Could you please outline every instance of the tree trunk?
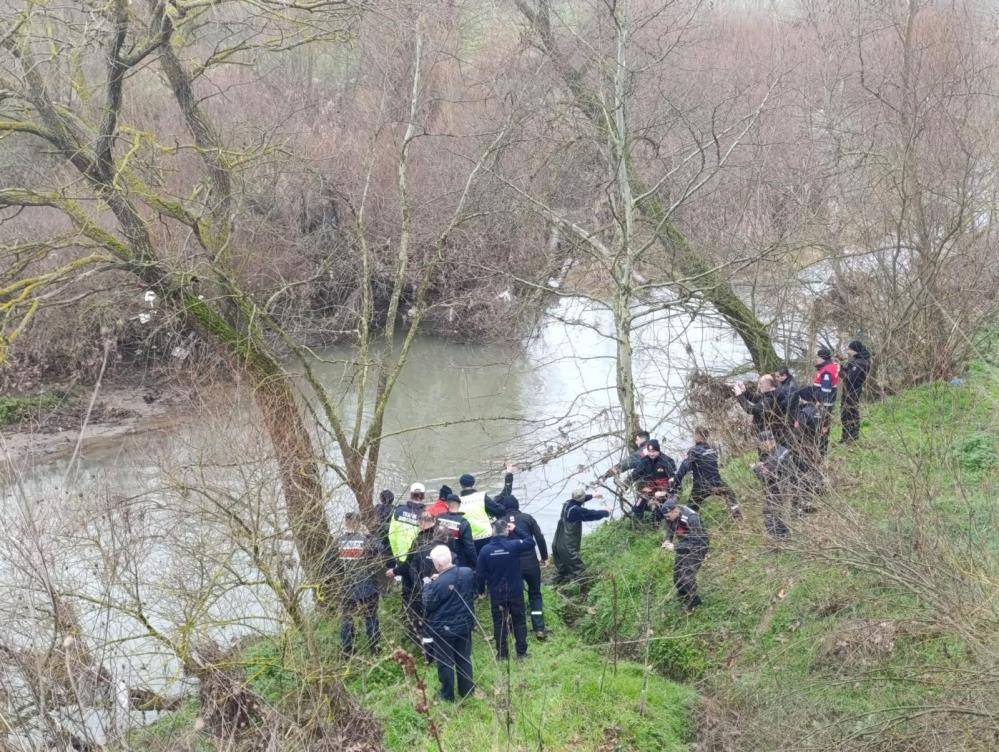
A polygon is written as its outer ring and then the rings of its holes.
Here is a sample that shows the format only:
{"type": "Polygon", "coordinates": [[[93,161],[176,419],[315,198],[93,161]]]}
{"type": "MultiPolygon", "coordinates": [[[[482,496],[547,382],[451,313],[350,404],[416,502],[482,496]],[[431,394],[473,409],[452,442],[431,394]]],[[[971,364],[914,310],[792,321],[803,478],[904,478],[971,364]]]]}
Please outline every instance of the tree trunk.
{"type": "Polygon", "coordinates": [[[312,581],[318,581],[323,562],[332,542],[331,534],[325,513],[324,498],[319,469],[311,438],[302,420],[289,377],[279,371],[266,374],[251,369],[251,375],[255,381],[255,398],[263,416],[265,425],[271,440],[278,465],[291,529],[303,566],[312,581]]]}

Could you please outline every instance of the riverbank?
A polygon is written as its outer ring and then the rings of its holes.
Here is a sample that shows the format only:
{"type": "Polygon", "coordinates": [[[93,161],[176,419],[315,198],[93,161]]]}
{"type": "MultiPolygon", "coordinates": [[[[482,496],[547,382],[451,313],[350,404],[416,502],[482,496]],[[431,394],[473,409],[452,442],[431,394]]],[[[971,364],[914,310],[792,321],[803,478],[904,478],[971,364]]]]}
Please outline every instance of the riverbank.
{"type": "Polygon", "coordinates": [[[181,419],[181,405],[190,402],[190,395],[180,386],[157,385],[135,386],[125,381],[119,384],[105,385],[94,394],[93,388],[52,389],[25,395],[0,397],[0,457],[5,463],[27,461],[36,464],[60,459],[71,455],[79,442],[82,451],[96,451],[115,446],[129,436],[173,429],[181,419]]]}
{"type": "MultiPolygon", "coordinates": [[[[703,513],[712,535],[712,549],[699,578],[705,605],[688,617],[676,607],[670,575],[673,555],[660,550],[661,533],[620,521],[609,523],[583,541],[593,583],[585,595],[545,592],[551,640],[531,643],[531,659],[499,665],[492,657],[488,610],[481,602],[474,657],[480,694],[460,707],[434,702],[422,713],[420,693],[385,649],[379,656],[358,656],[348,664],[345,676],[358,701],[382,723],[387,750],[438,750],[427,723],[434,722],[444,750],[536,749],[605,752],[612,750],[986,750],[994,741],[997,701],[994,674],[999,606],[994,585],[999,576],[996,514],[999,375],[994,367],[975,363],[961,384],[931,383],[866,408],[862,440],[854,446],[832,448],[829,465],[830,491],[816,501],[817,512],[792,520],[793,540],[778,550],[762,533],[760,485],[748,470],[752,457],[737,457],[722,470],[741,498],[747,520],[735,526],[719,502],[709,501],[703,513]]],[[[258,639],[232,660],[258,695],[277,711],[300,702],[302,682],[318,668],[304,659],[299,634],[258,639]]],[[[196,737],[197,704],[140,733],[142,749],[170,749],[179,736],[196,737]]],[[[386,643],[406,646],[397,594],[384,598],[381,610],[386,643]]],[[[312,636],[337,672],[338,633],[335,623],[320,620],[312,636]]],[[[437,683],[432,669],[418,668],[432,695],[437,683]]]]}

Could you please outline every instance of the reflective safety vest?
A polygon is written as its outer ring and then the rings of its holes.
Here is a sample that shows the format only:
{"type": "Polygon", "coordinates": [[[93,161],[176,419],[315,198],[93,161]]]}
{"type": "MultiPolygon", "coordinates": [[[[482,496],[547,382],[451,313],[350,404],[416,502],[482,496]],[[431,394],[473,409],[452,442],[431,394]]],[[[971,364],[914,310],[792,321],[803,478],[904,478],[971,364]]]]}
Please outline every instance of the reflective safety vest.
{"type": "Polygon", "coordinates": [[[485,502],[486,493],[478,491],[473,493],[461,496],[461,510],[471,527],[473,539],[478,540],[491,537],[493,534],[489,516],[486,511],[485,502]]]}
{"type": "Polygon", "coordinates": [[[419,509],[415,509],[406,504],[397,507],[393,513],[388,532],[389,544],[394,557],[401,560],[407,555],[413,542],[420,530],[419,525],[419,517],[423,510],[422,504],[419,509]]]}

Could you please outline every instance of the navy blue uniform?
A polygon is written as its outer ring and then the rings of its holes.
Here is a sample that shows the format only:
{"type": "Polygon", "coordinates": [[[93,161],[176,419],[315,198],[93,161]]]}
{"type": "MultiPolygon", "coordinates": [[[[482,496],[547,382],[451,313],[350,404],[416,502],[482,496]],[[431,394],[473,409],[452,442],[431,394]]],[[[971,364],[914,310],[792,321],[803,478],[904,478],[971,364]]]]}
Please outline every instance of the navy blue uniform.
{"type": "Polygon", "coordinates": [[[766,532],[777,539],[783,539],[790,535],[786,520],[788,498],[794,493],[794,486],[797,481],[797,467],[792,453],[785,446],[777,445],[775,449],[760,463],[753,470],[763,483],[765,492],[763,511],[766,532]]]}
{"type": "Polygon", "coordinates": [[[688,473],[692,475],[692,489],[688,503],[694,511],[698,511],[701,503],[710,496],[716,495],[725,499],[734,518],[742,517],[734,492],[721,478],[718,462],[719,458],[717,450],[705,442],[698,442],[691,448],[677,470],[673,483],[673,489],[679,494],[684,479],[688,473]]]}
{"type": "Polygon", "coordinates": [[[368,639],[373,650],[377,649],[379,639],[378,602],[379,598],[378,573],[382,563],[382,547],[377,538],[361,532],[349,532],[341,536],[333,550],[327,553],[323,569],[323,599],[330,603],[339,596],[341,612],[341,645],[346,652],[353,652],[355,633],[354,620],[357,616],[363,618],[368,639]]]}
{"type": "Polygon", "coordinates": [[[843,391],[841,406],[842,433],[841,441],[845,443],[858,439],[860,431],[860,416],[859,405],[862,391],[870,370],[870,354],[865,348],[853,357],[841,368],[841,378],[843,391]]]}
{"type": "Polygon", "coordinates": [[[527,632],[523,596],[523,582],[520,563],[521,555],[533,552],[535,544],[533,538],[521,535],[515,528],[512,537],[495,536],[483,548],[479,555],[476,571],[477,585],[479,592],[489,591],[493,624],[498,657],[508,658],[508,638],[509,622],[512,622],[517,654],[522,657],[527,651],[527,632]]]}
{"type": "Polygon", "coordinates": [[[404,618],[409,636],[422,651],[428,663],[433,657],[432,652],[433,638],[426,626],[422,595],[424,579],[431,577],[436,571],[429,557],[430,550],[443,542],[437,536],[435,528],[429,528],[418,533],[405,557],[395,565],[394,572],[402,578],[402,593],[404,612],[404,618]]]}
{"type": "Polygon", "coordinates": [[[680,514],[675,520],[667,520],[667,538],[674,543],[675,549],[674,570],[673,575],[677,594],[686,609],[691,609],[701,604],[697,589],[697,573],[707,554],[708,548],[708,537],[697,512],[685,506],[679,506],[680,514]]]}
{"type": "Polygon", "coordinates": [[[457,674],[457,690],[461,697],[466,697],[474,692],[473,668],[471,661],[471,634],[474,623],[475,574],[471,569],[453,566],[438,575],[437,579],[426,585],[423,591],[423,604],[428,628],[434,639],[434,657],[441,686],[440,693],[441,698],[450,701],[455,700],[455,678],[457,674]]]}
{"type": "Polygon", "coordinates": [[[537,555],[534,550],[524,552],[520,556],[520,567],[523,580],[527,588],[527,596],[532,626],[535,632],[542,633],[545,628],[543,609],[543,598],[541,590],[541,571],[538,559],[544,562],[548,560],[548,550],[545,538],[537,522],[533,516],[519,510],[519,501],[511,495],[504,499],[508,515],[513,518],[515,527],[520,536],[533,538],[537,549],[537,555]]]}
{"type": "Polygon", "coordinates": [[[443,539],[452,552],[453,561],[456,566],[475,568],[476,564],[476,548],[474,542],[470,523],[461,512],[448,512],[438,516],[436,524],[438,536],[443,539]]]}

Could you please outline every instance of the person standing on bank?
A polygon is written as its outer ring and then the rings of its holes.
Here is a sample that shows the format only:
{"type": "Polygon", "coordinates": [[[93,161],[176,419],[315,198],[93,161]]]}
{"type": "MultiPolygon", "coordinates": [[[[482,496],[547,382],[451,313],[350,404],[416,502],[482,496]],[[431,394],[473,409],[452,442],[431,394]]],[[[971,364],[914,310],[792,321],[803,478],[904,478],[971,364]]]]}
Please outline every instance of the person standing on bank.
{"type": "Polygon", "coordinates": [[[352,654],[354,650],[355,618],[363,618],[371,652],[377,652],[380,637],[378,614],[379,593],[378,582],[382,552],[382,548],[376,536],[370,535],[363,530],[360,514],[348,511],[344,518],[345,533],[340,537],[335,548],[328,553],[323,566],[323,599],[329,604],[339,596],[341,611],[341,645],[345,653],[352,654]]]}
{"type": "Polygon", "coordinates": [[[671,498],[662,505],[666,522],[667,536],[662,545],[663,549],[675,551],[673,578],[677,594],[684,611],[688,613],[702,603],[697,590],[697,573],[707,554],[709,542],[698,513],[688,507],[678,505],[671,498]]]}
{"type": "Polygon", "coordinates": [[[708,444],[709,430],[702,426],[696,426],[693,433],[695,444],[688,452],[686,457],[681,463],[675,475],[671,490],[678,494],[682,487],[683,480],[689,472],[692,477],[692,489],[687,505],[695,511],[699,511],[700,506],[709,496],[719,496],[725,500],[733,519],[740,520],[742,516],[735,494],[720,476],[717,450],[708,444]]]}
{"type": "Polygon", "coordinates": [[[534,550],[534,540],[517,532],[514,522],[509,518],[502,518],[493,523],[494,535],[479,554],[476,570],[477,590],[482,594],[488,586],[497,655],[498,659],[508,659],[508,634],[512,625],[517,659],[524,659],[527,654],[527,631],[523,595],[523,580],[520,565],[521,556],[534,550]]]}
{"type": "Polygon", "coordinates": [[[610,516],[610,509],[605,507],[602,511],[586,509],[583,504],[593,499],[593,495],[587,494],[584,488],[578,488],[572,494],[572,498],[564,503],[556,530],[552,547],[556,570],[556,574],[553,580],[554,584],[561,585],[576,581],[583,577],[585,569],[580,553],[583,522],[600,520],[610,516]]]}
{"type": "MultiPolygon", "coordinates": [[[[476,489],[476,479],[473,475],[466,473],[459,478],[460,494],[463,512],[471,527],[477,553],[492,536],[491,520],[504,515],[504,508],[502,504],[495,501],[487,494],[476,489]]],[[[512,485],[512,474],[511,469],[508,465],[507,472],[512,485]]],[[[508,492],[508,487],[504,486],[503,493],[508,492]]]]}
{"type": "Polygon", "coordinates": [[[841,367],[840,374],[842,385],[841,416],[842,428],[841,443],[849,443],[858,439],[860,434],[860,414],[859,405],[864,385],[871,367],[871,356],[865,345],[859,340],[854,340],[849,343],[847,350],[849,358],[841,367]]]}
{"type": "Polygon", "coordinates": [[[432,662],[432,650],[433,638],[428,634],[423,606],[422,589],[434,571],[429,556],[431,550],[442,542],[437,537],[435,520],[427,511],[423,511],[418,518],[419,531],[413,540],[406,555],[393,563],[393,567],[386,571],[386,577],[401,577],[403,615],[409,636],[423,652],[427,663],[432,662]]]}
{"type": "Polygon", "coordinates": [[[438,695],[443,700],[451,702],[456,700],[455,685],[460,698],[466,698],[474,692],[474,679],[471,658],[471,634],[474,623],[475,575],[471,569],[453,566],[450,548],[439,544],[431,550],[430,557],[437,572],[423,589],[423,605],[429,631],[434,640],[434,657],[441,686],[438,695]]]}
{"type": "Polygon", "coordinates": [[[446,499],[448,511],[438,516],[436,522],[438,534],[452,550],[453,560],[456,566],[462,567],[475,568],[477,555],[470,524],[461,511],[462,499],[451,493],[446,499]]]}
{"type": "Polygon", "coordinates": [[[532,627],[538,641],[546,639],[545,625],[543,610],[543,598],[541,588],[541,567],[546,567],[548,562],[548,550],[545,538],[535,518],[530,514],[520,511],[518,498],[510,494],[503,498],[508,517],[512,517],[516,528],[521,537],[533,537],[537,550],[526,551],[520,555],[520,565],[521,575],[526,586],[532,627]]]}

